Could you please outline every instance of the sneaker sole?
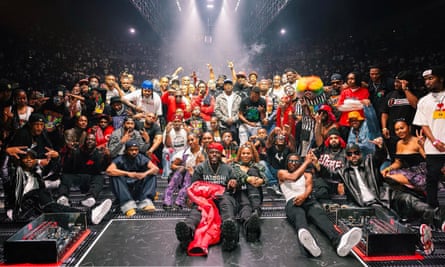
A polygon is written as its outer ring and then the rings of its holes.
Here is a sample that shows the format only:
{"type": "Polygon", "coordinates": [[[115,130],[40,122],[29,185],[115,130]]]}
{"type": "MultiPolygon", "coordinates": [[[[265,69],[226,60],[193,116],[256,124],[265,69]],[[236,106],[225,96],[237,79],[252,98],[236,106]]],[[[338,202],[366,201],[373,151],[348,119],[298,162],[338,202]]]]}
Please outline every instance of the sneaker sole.
{"type": "Polygon", "coordinates": [[[156,211],[156,207],[154,206],[147,206],[145,207],[141,210],[148,212],[155,212],[156,211]]]}
{"type": "Polygon", "coordinates": [[[225,221],[222,226],[222,249],[225,251],[231,251],[235,249],[238,243],[238,234],[236,230],[236,226],[234,222],[232,221],[225,221]]]}
{"type": "Polygon", "coordinates": [[[431,227],[425,224],[422,224],[420,227],[419,231],[421,236],[420,239],[421,242],[423,246],[423,248],[425,255],[431,255],[434,250],[434,244],[432,240],[432,232],[431,227]]]}
{"type": "Polygon", "coordinates": [[[337,254],[342,257],[344,257],[348,255],[352,248],[356,246],[360,241],[362,237],[362,231],[358,228],[353,228],[349,231],[352,231],[347,238],[347,239],[344,246],[339,246],[337,250],[337,254]]]}
{"type": "Polygon", "coordinates": [[[178,224],[177,222],[175,229],[175,233],[177,238],[180,243],[180,246],[185,250],[187,250],[189,243],[192,241],[191,236],[191,229],[187,226],[185,222],[179,222],[178,224]]]}
{"type": "Polygon", "coordinates": [[[253,215],[248,221],[246,224],[246,241],[249,242],[255,242],[259,240],[261,233],[260,224],[260,220],[257,215],[253,215]]]}
{"type": "Polygon", "coordinates": [[[95,224],[99,224],[105,216],[109,211],[110,210],[112,205],[112,201],[110,199],[106,199],[104,202],[99,205],[96,209],[100,209],[100,211],[96,216],[96,218],[92,218],[92,223],[95,224]]]}
{"type": "Polygon", "coordinates": [[[313,257],[317,257],[321,255],[321,250],[318,245],[317,245],[315,240],[312,235],[309,231],[305,229],[301,229],[298,234],[298,238],[301,244],[305,248],[306,248],[313,257]]]}

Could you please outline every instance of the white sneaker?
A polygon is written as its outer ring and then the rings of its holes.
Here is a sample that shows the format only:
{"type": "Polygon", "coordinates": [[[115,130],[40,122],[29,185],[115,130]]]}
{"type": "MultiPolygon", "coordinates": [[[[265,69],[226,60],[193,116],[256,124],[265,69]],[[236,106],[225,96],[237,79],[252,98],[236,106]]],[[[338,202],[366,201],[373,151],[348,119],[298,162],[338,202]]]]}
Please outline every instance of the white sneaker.
{"type": "Polygon", "coordinates": [[[433,253],[434,249],[434,244],[432,238],[432,231],[431,227],[426,224],[421,224],[419,231],[420,233],[420,240],[423,246],[424,253],[425,255],[429,255],[433,253]]]}
{"type": "Polygon", "coordinates": [[[91,220],[93,224],[99,224],[107,213],[108,213],[111,208],[112,204],[112,203],[111,199],[106,199],[106,200],[102,202],[102,203],[92,210],[91,215],[91,220]]]}
{"type": "Polygon", "coordinates": [[[321,249],[320,249],[312,235],[307,229],[301,228],[298,232],[298,237],[301,244],[302,245],[306,248],[313,257],[317,257],[321,255],[321,249]]]}
{"type": "Polygon", "coordinates": [[[342,257],[344,257],[348,255],[352,248],[356,246],[360,241],[362,237],[362,229],[355,227],[353,227],[347,232],[342,236],[339,244],[337,248],[337,254],[342,257]]]}
{"type": "Polygon", "coordinates": [[[58,180],[44,180],[45,187],[49,189],[55,189],[59,187],[61,182],[60,179],[56,179],[58,180]]]}
{"type": "Polygon", "coordinates": [[[69,199],[65,196],[62,196],[58,198],[56,202],[57,202],[57,204],[63,205],[69,207],[70,207],[69,199]]]}
{"type": "Polygon", "coordinates": [[[83,206],[91,208],[92,207],[96,204],[96,202],[95,198],[91,197],[88,198],[83,200],[82,199],[81,203],[83,206]]]}

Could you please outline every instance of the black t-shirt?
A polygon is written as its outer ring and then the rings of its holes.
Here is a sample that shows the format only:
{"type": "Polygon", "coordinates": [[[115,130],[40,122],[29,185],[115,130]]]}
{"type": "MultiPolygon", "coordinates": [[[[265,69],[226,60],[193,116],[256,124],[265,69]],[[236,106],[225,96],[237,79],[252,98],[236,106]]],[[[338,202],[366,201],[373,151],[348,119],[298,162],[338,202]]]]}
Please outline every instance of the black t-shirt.
{"type": "Polygon", "coordinates": [[[286,147],[281,151],[278,150],[274,144],[273,146],[267,149],[267,160],[268,162],[273,168],[278,169],[286,169],[287,167],[285,163],[287,157],[290,153],[290,151],[288,147],[286,147]]]}
{"type": "Polygon", "coordinates": [[[243,113],[244,116],[248,121],[253,122],[257,122],[261,121],[260,113],[258,109],[258,107],[262,106],[265,110],[266,104],[265,99],[261,98],[257,101],[259,102],[254,102],[248,97],[246,98],[244,98],[241,102],[239,111],[243,113]]]}
{"type": "MultiPolygon", "coordinates": [[[[394,131],[394,121],[397,119],[403,118],[407,123],[411,125],[416,111],[409,103],[404,92],[401,90],[395,90],[390,92],[387,96],[385,100],[383,112],[388,114],[388,119],[386,127],[393,133],[394,131]]],[[[419,98],[421,95],[418,91],[411,92],[419,98]]]]}

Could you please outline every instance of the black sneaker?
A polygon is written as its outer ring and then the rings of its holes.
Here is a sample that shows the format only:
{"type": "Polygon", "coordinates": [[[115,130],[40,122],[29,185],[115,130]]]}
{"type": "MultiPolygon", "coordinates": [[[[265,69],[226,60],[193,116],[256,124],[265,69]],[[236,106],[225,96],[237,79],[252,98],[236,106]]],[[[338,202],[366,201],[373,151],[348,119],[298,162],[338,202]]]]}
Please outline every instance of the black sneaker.
{"type": "Polygon", "coordinates": [[[188,225],[184,222],[178,222],[176,225],[175,230],[176,236],[178,240],[179,242],[180,240],[180,246],[185,250],[187,250],[189,244],[192,240],[192,231],[188,225]]]}
{"type": "Polygon", "coordinates": [[[172,206],[172,205],[163,204],[163,209],[166,211],[171,211],[173,207],[172,206]]]}
{"type": "Polygon", "coordinates": [[[246,240],[248,242],[254,242],[259,241],[261,233],[260,222],[260,220],[257,214],[252,214],[249,219],[245,222],[246,240]]]}
{"type": "Polygon", "coordinates": [[[283,195],[278,186],[279,185],[274,184],[266,188],[268,193],[278,197],[281,197],[283,195]]]}
{"type": "Polygon", "coordinates": [[[224,221],[221,228],[222,228],[221,235],[222,245],[222,249],[225,251],[231,251],[235,249],[237,247],[239,239],[239,234],[237,230],[237,226],[233,220],[229,219],[229,220],[224,221]]]}

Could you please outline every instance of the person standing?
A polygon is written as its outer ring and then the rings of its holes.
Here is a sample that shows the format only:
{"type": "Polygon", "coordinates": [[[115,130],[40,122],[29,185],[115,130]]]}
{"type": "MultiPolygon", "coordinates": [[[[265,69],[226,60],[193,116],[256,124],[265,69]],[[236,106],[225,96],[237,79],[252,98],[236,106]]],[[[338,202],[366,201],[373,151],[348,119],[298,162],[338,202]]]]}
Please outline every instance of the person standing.
{"type": "Polygon", "coordinates": [[[425,81],[425,85],[430,92],[418,101],[416,113],[413,122],[414,125],[422,126],[422,130],[426,137],[424,147],[426,155],[427,170],[426,187],[427,203],[433,207],[438,207],[439,205],[437,194],[438,194],[438,188],[439,178],[442,176],[441,169],[444,165],[445,159],[445,89],[444,85],[445,79],[445,68],[442,66],[437,66],[424,71],[422,75],[425,81]]]}

